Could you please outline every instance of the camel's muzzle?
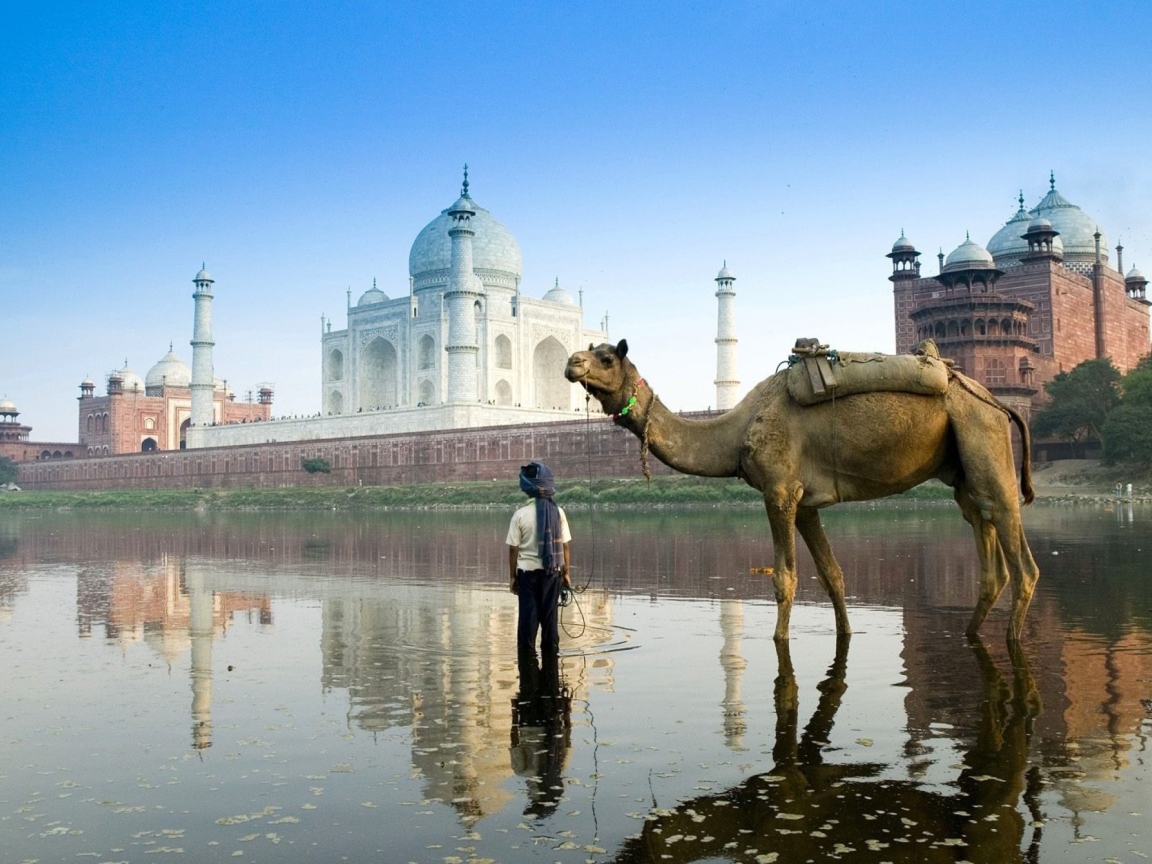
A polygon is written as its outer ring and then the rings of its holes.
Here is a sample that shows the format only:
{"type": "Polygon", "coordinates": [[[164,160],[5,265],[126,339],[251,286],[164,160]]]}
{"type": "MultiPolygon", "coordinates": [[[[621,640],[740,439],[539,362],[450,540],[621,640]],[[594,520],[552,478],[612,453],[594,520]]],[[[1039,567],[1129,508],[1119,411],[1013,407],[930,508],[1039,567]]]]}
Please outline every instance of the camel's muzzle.
{"type": "Polygon", "coordinates": [[[582,360],[577,360],[574,358],[569,360],[564,373],[567,380],[573,383],[582,383],[587,374],[587,363],[582,360]]]}

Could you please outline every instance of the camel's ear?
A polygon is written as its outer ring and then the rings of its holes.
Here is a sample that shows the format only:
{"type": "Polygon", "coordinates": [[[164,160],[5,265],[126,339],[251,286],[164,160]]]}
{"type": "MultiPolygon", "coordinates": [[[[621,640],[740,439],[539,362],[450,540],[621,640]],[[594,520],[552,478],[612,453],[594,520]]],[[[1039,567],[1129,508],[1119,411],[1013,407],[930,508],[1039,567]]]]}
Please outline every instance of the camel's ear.
{"type": "Polygon", "coordinates": [[[616,347],[616,354],[621,359],[625,358],[628,352],[628,345],[626,339],[621,339],[616,347]]]}
{"type": "Polygon", "coordinates": [[[595,349],[595,347],[593,343],[589,343],[588,350],[589,352],[593,352],[595,349]]]}

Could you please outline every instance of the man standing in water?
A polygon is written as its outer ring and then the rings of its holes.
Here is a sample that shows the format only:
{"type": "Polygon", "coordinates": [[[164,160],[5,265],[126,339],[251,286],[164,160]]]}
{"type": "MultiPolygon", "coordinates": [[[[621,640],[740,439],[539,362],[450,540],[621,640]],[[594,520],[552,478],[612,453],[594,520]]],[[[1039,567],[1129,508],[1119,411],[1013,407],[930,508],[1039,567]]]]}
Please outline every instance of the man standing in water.
{"type": "Polygon", "coordinates": [[[519,616],[517,638],[519,652],[535,654],[537,631],[541,633],[541,649],[545,657],[557,654],[559,645],[558,622],[558,604],[561,586],[571,587],[569,568],[570,561],[569,544],[571,537],[565,513],[554,501],[555,486],[553,472],[543,463],[533,462],[522,467],[519,476],[520,488],[533,500],[513,513],[508,533],[510,590],[519,597],[519,616]]]}

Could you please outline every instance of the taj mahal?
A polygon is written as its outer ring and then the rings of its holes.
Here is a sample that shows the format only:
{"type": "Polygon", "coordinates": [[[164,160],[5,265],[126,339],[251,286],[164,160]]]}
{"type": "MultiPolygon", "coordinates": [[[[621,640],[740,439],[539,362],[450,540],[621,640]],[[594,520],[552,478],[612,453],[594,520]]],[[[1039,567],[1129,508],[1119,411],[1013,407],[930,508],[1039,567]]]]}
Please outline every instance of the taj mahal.
{"type": "MultiPolygon", "coordinates": [[[[562,376],[567,359],[574,351],[608,339],[606,315],[599,329],[585,327],[582,303],[556,282],[537,297],[522,290],[522,252],[514,234],[470,196],[467,165],[459,197],[420,231],[411,246],[407,285],[390,293],[374,284],[354,302],[349,289],[345,327],[335,330],[333,321],[321,315],[321,411],[314,417],[258,422],[239,420],[221,422],[210,404],[212,392],[211,284],[196,280],[190,424],[186,432],[186,447],[198,448],[369,436],[570,420],[585,409],[584,393],[562,376]],[[203,409],[197,410],[197,392],[202,392],[203,409]],[[197,391],[197,369],[205,383],[197,391]]],[[[717,397],[721,408],[736,403],[734,278],[725,267],[717,278],[719,306],[717,397]]]]}

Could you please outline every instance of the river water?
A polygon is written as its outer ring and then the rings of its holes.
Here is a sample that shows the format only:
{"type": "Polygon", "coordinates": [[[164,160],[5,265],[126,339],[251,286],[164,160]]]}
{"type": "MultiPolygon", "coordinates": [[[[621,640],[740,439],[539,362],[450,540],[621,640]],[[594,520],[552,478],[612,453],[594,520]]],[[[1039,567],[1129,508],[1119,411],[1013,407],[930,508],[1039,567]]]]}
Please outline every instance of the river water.
{"type": "Polygon", "coordinates": [[[766,521],[760,511],[572,512],[575,579],[588,588],[565,613],[559,665],[517,664],[514,597],[505,590],[505,511],[324,514],[5,514],[0,517],[0,861],[147,862],[179,854],[192,861],[520,862],[1141,861],[1152,855],[1152,574],[1152,507],[1037,507],[1026,510],[1026,529],[1043,573],[1021,652],[1007,649],[1003,601],[973,644],[962,633],[976,598],[977,563],[970,533],[953,507],[909,506],[841,507],[824,514],[829,535],[845,571],[854,636],[840,641],[805,554],[789,646],[776,646],[770,583],[750,570],[772,563],[766,521]]]}

